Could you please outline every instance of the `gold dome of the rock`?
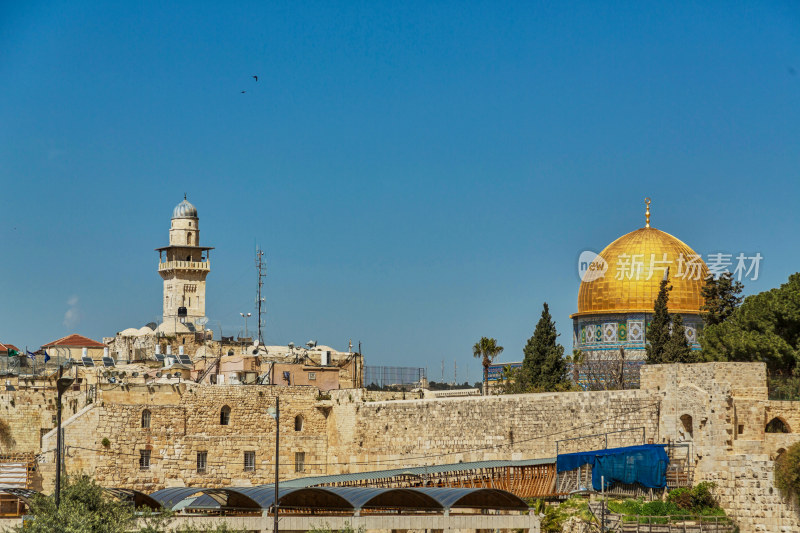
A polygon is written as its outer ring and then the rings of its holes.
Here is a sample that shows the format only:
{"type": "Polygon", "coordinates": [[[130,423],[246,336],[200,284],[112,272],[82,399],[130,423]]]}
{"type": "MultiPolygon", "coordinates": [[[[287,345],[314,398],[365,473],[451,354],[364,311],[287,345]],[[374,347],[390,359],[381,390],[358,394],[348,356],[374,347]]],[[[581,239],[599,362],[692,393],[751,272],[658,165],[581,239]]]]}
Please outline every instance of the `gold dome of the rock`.
{"type": "Polygon", "coordinates": [[[665,271],[669,266],[669,281],[673,288],[669,294],[668,307],[671,313],[700,314],[703,303],[701,292],[707,273],[706,264],[689,246],[668,233],[649,227],[649,208],[647,226],[622,236],[610,244],[599,254],[608,267],[603,276],[585,276],[580,286],[578,298],[578,312],[572,316],[611,313],[652,312],[665,271]]]}

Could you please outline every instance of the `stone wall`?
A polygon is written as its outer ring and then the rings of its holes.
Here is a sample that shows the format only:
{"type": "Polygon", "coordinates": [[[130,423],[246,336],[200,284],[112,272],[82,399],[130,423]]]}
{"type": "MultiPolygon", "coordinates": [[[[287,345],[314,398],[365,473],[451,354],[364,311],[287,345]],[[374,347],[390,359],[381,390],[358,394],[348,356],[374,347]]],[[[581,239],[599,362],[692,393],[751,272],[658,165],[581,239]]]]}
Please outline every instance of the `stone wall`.
{"type": "Polygon", "coordinates": [[[728,514],[735,519],[742,533],[753,532],[762,533],[788,533],[800,531],[800,509],[795,501],[783,497],[774,485],[773,462],[762,455],[731,455],[719,461],[716,469],[702,473],[702,478],[695,481],[707,480],[716,483],[715,493],[718,497],[720,505],[727,510],[728,514]]]}
{"type": "MultiPolygon", "coordinates": [[[[317,391],[306,387],[197,386],[197,385],[136,386],[101,391],[96,404],[65,423],[65,441],[68,448],[66,462],[67,472],[84,472],[94,475],[99,484],[109,487],[128,487],[150,492],[169,486],[245,486],[270,483],[274,478],[275,423],[265,410],[275,404],[276,392],[281,396],[281,439],[280,474],[283,479],[327,473],[326,454],[326,409],[317,407],[317,391]],[[255,467],[253,471],[245,471],[244,452],[255,452],[255,467]],[[204,472],[197,470],[197,452],[207,452],[207,466],[204,472]],[[141,450],[150,450],[150,466],[146,469],[139,468],[141,450]],[[226,406],[230,408],[229,425],[220,425],[220,411],[226,406]],[[296,472],[296,453],[305,453],[302,472],[296,472]],[[150,411],[150,428],[142,428],[142,411],[150,411]],[[295,430],[296,418],[302,416],[302,429],[295,430]]],[[[53,430],[44,437],[44,448],[53,448],[56,436],[53,430]]]]}
{"type": "MultiPolygon", "coordinates": [[[[635,430],[609,435],[608,446],[640,444],[643,438],[658,440],[658,402],[650,393],[634,390],[590,393],[555,393],[455,398],[432,400],[406,400],[367,402],[347,391],[333,391],[332,398],[334,405],[329,427],[329,461],[345,472],[465,461],[555,457],[557,440],[625,430],[635,430]]],[[[565,441],[560,447],[561,452],[596,448],[605,446],[605,437],[565,441]]]]}

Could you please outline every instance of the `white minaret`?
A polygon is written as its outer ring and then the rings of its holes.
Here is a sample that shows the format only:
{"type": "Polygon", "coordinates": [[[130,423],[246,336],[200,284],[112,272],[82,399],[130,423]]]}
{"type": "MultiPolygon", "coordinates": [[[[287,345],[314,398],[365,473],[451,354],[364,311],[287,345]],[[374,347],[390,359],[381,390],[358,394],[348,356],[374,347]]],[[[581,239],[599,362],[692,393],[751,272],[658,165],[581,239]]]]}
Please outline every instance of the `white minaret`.
{"type": "Polygon", "coordinates": [[[164,281],[163,320],[166,326],[170,327],[178,322],[182,322],[190,329],[195,329],[194,324],[197,319],[205,316],[205,280],[210,270],[210,247],[199,246],[199,230],[197,209],[185,199],[174,208],[169,235],[169,246],[155,249],[159,252],[158,272],[164,281]]]}

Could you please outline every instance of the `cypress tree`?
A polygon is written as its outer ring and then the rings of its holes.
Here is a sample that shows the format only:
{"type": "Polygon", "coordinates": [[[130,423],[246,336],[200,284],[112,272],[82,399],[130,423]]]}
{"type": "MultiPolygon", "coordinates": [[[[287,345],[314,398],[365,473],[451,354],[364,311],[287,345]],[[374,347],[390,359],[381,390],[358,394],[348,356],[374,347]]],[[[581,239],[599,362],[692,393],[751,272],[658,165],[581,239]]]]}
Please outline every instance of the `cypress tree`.
{"type": "Polygon", "coordinates": [[[698,357],[694,354],[689,345],[685,333],[685,329],[681,315],[678,314],[673,317],[671,334],[665,345],[662,362],[667,363],[693,363],[698,361],[698,357]]]}
{"type": "Polygon", "coordinates": [[[527,381],[527,388],[535,390],[544,390],[551,391],[563,388],[567,385],[566,372],[566,362],[563,357],[564,347],[556,343],[558,334],[547,303],[544,303],[541,317],[537,324],[533,335],[528,341],[523,350],[524,356],[522,370],[519,374],[520,378],[527,381]]]}
{"type": "Polygon", "coordinates": [[[652,322],[647,330],[646,361],[649,364],[658,364],[666,362],[664,358],[665,347],[670,337],[670,318],[668,312],[667,304],[669,299],[669,291],[673,288],[668,283],[668,275],[665,274],[664,278],[660,283],[659,292],[654,305],[654,314],[652,322]]]}

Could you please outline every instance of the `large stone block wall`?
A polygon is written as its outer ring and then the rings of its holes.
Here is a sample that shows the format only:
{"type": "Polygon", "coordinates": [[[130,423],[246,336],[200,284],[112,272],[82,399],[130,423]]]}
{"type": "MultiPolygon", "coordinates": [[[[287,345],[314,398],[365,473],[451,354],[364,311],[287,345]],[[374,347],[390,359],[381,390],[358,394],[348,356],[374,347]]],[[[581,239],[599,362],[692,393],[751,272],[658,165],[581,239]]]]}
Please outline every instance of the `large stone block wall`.
{"type": "MultiPolygon", "coordinates": [[[[69,472],[85,472],[94,475],[100,484],[110,487],[129,487],[150,492],[169,486],[243,486],[269,483],[274,480],[275,422],[267,413],[267,408],[275,405],[276,393],[281,395],[281,437],[280,474],[282,479],[327,473],[326,454],[326,408],[318,409],[317,390],[305,387],[183,386],[138,387],[101,391],[97,404],[65,423],[65,441],[68,448],[66,467],[69,472]],[[244,471],[244,454],[247,450],[255,452],[255,471],[244,471]],[[207,467],[205,472],[197,472],[197,451],[207,451],[207,467]],[[151,462],[149,469],[139,468],[140,450],[150,450],[151,462]],[[225,406],[231,407],[230,424],[220,425],[220,411],[225,406]],[[295,471],[295,455],[298,451],[305,454],[303,473],[295,471]],[[150,428],[142,428],[142,411],[150,410],[150,428]],[[295,431],[295,418],[298,414],[303,417],[301,430],[295,431]]],[[[54,447],[55,431],[45,436],[45,446],[54,447]]]]}
{"type": "MultiPolygon", "coordinates": [[[[5,391],[0,394],[0,453],[39,453],[41,449],[42,430],[48,430],[56,425],[56,415],[57,411],[54,388],[37,387],[39,388],[19,388],[15,391],[5,391]]],[[[86,404],[87,394],[81,391],[67,391],[63,398],[62,418],[66,418],[73,415],[86,404]]]]}
{"type": "MultiPolygon", "coordinates": [[[[556,457],[556,440],[627,430],[634,430],[609,435],[608,446],[640,444],[643,438],[658,441],[658,400],[645,391],[627,391],[535,394],[419,400],[364,402],[347,391],[333,391],[332,401],[335,405],[329,427],[329,460],[344,471],[364,471],[408,465],[442,464],[463,461],[556,457]]],[[[605,436],[571,441],[560,444],[560,452],[596,448],[605,446],[605,436]]]]}
{"type": "Polygon", "coordinates": [[[718,498],[720,505],[727,510],[728,515],[735,519],[742,533],[791,533],[800,531],[800,509],[795,500],[785,498],[774,485],[774,462],[762,455],[730,455],[718,461],[716,468],[703,472],[697,481],[713,481],[716,485],[714,492],[718,498]]]}

